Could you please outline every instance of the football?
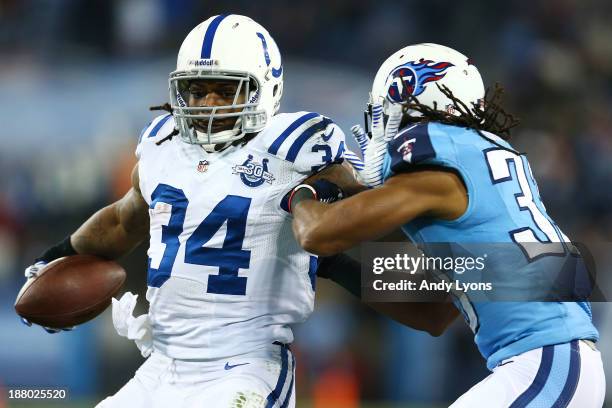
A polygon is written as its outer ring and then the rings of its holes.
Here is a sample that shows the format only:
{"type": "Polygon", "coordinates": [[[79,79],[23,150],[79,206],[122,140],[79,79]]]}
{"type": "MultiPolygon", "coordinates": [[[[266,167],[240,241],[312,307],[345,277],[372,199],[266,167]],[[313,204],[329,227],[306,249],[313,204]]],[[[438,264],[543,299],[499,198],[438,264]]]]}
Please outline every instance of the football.
{"type": "Polygon", "coordinates": [[[18,294],[15,304],[16,312],[22,317],[33,323],[52,328],[65,328],[75,326],[88,321],[99,315],[110,305],[112,297],[118,293],[126,278],[126,271],[117,263],[94,256],[86,255],[76,255],[57,259],[45,266],[36,277],[28,279],[18,294]]]}

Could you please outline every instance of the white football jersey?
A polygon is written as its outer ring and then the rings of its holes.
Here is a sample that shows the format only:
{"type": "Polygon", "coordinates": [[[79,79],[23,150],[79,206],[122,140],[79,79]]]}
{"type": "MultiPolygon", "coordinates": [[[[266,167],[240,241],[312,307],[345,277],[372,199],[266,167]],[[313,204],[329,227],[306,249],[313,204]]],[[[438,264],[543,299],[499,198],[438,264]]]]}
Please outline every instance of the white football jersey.
{"type": "Polygon", "coordinates": [[[342,161],[345,142],[343,131],[330,120],[316,113],[300,112],[275,115],[266,127],[245,145],[232,146],[220,152],[208,153],[200,146],[184,143],[179,136],[168,139],[175,126],[171,114],[159,116],[143,130],[137,149],[141,192],[150,209],[150,238],[147,299],[150,303],[149,314],[153,329],[154,349],[172,358],[191,360],[223,359],[264,349],[273,342],[292,343],[293,337],[290,325],[304,321],[313,310],[315,278],[317,259],[299,246],[293,235],[290,215],[281,208],[281,202],[286,193],[314,172],[329,164],[342,161]]]}

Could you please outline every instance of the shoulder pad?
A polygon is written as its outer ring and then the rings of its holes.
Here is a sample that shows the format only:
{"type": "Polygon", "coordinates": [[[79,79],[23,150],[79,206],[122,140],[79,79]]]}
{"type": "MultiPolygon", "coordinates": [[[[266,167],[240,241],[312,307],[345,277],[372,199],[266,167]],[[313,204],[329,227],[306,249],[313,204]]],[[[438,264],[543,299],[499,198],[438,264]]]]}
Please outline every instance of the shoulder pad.
{"type": "Polygon", "coordinates": [[[158,141],[169,135],[174,130],[175,126],[174,120],[172,114],[168,113],[156,117],[146,126],[142,130],[140,134],[136,151],[136,156],[139,157],[142,150],[142,145],[153,143],[158,141]]]}
{"type": "Polygon", "coordinates": [[[330,119],[317,113],[301,111],[303,112],[279,114],[274,116],[267,127],[260,135],[263,149],[269,153],[287,161],[294,163],[298,171],[312,172],[330,163],[342,161],[345,143],[345,136],[341,129],[330,119]]]}
{"type": "Polygon", "coordinates": [[[390,169],[395,173],[399,173],[407,170],[414,166],[425,162],[430,163],[436,156],[429,132],[427,123],[418,123],[410,126],[399,131],[397,135],[389,142],[388,149],[390,160],[390,169]]]}

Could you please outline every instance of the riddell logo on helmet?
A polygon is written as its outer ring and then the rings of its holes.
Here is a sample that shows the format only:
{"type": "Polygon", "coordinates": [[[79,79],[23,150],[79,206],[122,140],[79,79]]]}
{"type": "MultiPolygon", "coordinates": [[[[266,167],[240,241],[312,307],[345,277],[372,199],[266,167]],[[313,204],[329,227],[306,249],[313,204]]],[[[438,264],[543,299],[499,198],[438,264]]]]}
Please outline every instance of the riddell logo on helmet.
{"type": "Polygon", "coordinates": [[[257,101],[259,98],[259,96],[260,92],[258,88],[255,93],[253,95],[249,100],[249,103],[253,103],[257,101]]]}
{"type": "Polygon", "coordinates": [[[188,65],[199,66],[214,66],[219,64],[218,60],[212,59],[200,59],[198,60],[190,60],[188,61],[188,65]]]}
{"type": "Polygon", "coordinates": [[[178,105],[181,107],[186,107],[187,105],[181,94],[177,92],[176,94],[177,100],[178,105]]]}

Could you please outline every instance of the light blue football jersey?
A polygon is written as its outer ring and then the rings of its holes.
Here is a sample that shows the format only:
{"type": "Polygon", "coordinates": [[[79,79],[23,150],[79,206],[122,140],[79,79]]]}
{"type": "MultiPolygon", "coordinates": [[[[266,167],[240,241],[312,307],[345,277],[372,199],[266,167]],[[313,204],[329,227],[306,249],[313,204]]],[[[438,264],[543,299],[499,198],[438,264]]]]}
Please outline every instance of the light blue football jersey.
{"type": "MultiPolygon", "coordinates": [[[[547,273],[551,256],[531,253],[520,243],[533,242],[557,242],[564,248],[570,247],[562,243],[569,241],[546,212],[526,157],[513,149],[508,143],[495,135],[485,132],[481,135],[471,129],[431,122],[413,125],[402,130],[389,144],[383,170],[385,180],[397,173],[416,170],[420,166],[440,166],[452,169],[460,175],[467,190],[469,203],[466,212],[456,220],[448,221],[422,217],[408,223],[401,228],[415,244],[422,246],[427,254],[427,243],[446,243],[461,248],[461,244],[501,244],[517,250],[488,253],[487,265],[494,264],[497,271],[515,282],[530,282],[547,273]]],[[[455,301],[475,334],[475,341],[481,353],[487,360],[487,368],[492,369],[503,360],[533,349],[548,345],[565,343],[575,339],[598,340],[598,333],[592,322],[591,308],[589,302],[487,302],[470,300],[469,295],[455,301]]]]}

